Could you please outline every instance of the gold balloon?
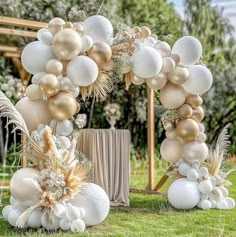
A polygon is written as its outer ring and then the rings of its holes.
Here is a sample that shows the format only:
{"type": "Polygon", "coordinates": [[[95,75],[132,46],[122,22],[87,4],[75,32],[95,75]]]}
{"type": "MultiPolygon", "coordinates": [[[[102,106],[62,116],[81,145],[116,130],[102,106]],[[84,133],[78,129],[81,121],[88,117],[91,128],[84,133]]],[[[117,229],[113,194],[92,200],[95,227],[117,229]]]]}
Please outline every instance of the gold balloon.
{"type": "Polygon", "coordinates": [[[178,115],[182,118],[188,118],[193,114],[193,110],[191,106],[187,104],[184,104],[177,109],[178,115]]]}
{"type": "Polygon", "coordinates": [[[176,109],[181,106],[184,102],[186,97],[186,93],[183,87],[182,86],[178,86],[168,82],[164,88],[160,90],[160,100],[163,106],[168,109],[176,109]]]}
{"type": "Polygon", "coordinates": [[[166,85],[167,81],[167,74],[162,72],[161,72],[155,76],[151,78],[146,79],[146,82],[149,87],[150,88],[154,90],[159,90],[161,89],[166,85]]]}
{"type": "Polygon", "coordinates": [[[177,133],[176,129],[171,129],[173,130],[167,130],[166,133],[166,137],[170,140],[176,140],[177,138],[177,133]]]}
{"type": "Polygon", "coordinates": [[[48,28],[50,32],[54,35],[58,32],[62,30],[63,28],[64,23],[65,25],[65,21],[62,19],[57,17],[52,19],[51,19],[48,24],[48,28]]]}
{"type": "Polygon", "coordinates": [[[181,159],[183,154],[184,149],[182,144],[177,140],[173,140],[165,139],[162,143],[160,148],[160,152],[163,159],[169,162],[174,163],[181,159]]]}
{"type": "Polygon", "coordinates": [[[95,61],[100,68],[102,66],[110,60],[112,56],[112,52],[111,48],[107,43],[103,42],[97,42],[96,44],[95,42],[91,49],[87,52],[87,55],[95,61]]]}
{"type": "Polygon", "coordinates": [[[177,85],[183,84],[187,79],[189,75],[189,73],[186,67],[178,65],[179,66],[176,66],[174,70],[168,73],[168,80],[177,85]]]}
{"type": "Polygon", "coordinates": [[[204,117],[204,111],[202,107],[200,106],[196,107],[194,110],[193,108],[193,113],[191,117],[193,119],[198,122],[202,121],[204,117]]]}
{"type": "Polygon", "coordinates": [[[59,60],[53,59],[49,61],[48,61],[46,65],[46,71],[48,74],[52,74],[56,76],[58,76],[62,73],[63,69],[63,65],[59,60]]]}
{"type": "Polygon", "coordinates": [[[134,26],[132,29],[133,32],[136,33],[141,33],[141,28],[138,26],[134,26]]]}
{"type": "Polygon", "coordinates": [[[79,54],[82,48],[82,43],[81,38],[77,32],[71,29],[64,29],[60,31],[54,36],[54,37],[52,45],[53,51],[56,56],[60,59],[65,60],[71,60],[71,59],[79,54]]]}
{"type": "Polygon", "coordinates": [[[198,95],[194,95],[191,94],[187,95],[185,103],[186,103],[192,106],[192,108],[196,108],[202,104],[203,102],[202,98],[198,95]]]}
{"type": "Polygon", "coordinates": [[[163,57],[162,60],[162,67],[161,71],[167,73],[173,71],[175,67],[175,62],[172,58],[168,57],[163,57]]]}
{"type": "Polygon", "coordinates": [[[142,85],[144,83],[145,79],[138,76],[133,73],[131,73],[131,82],[135,85],[142,85]]]}
{"type": "Polygon", "coordinates": [[[180,60],[180,59],[179,55],[175,54],[171,54],[170,57],[175,61],[176,65],[179,64],[180,60]]]}
{"type": "Polygon", "coordinates": [[[179,121],[176,127],[178,136],[184,140],[187,141],[193,141],[197,139],[199,132],[199,127],[197,123],[192,119],[184,119],[179,121]]]}
{"type": "Polygon", "coordinates": [[[73,29],[73,24],[70,22],[66,22],[64,25],[64,30],[65,28],[69,29],[73,29]]]}
{"type": "Polygon", "coordinates": [[[77,103],[75,99],[70,93],[64,92],[59,92],[58,94],[50,98],[48,102],[48,106],[51,114],[53,118],[60,120],[65,120],[70,118],[76,113],[77,109],[77,103]]]}
{"type": "Polygon", "coordinates": [[[73,29],[78,33],[79,33],[80,36],[83,36],[84,34],[84,29],[83,25],[79,22],[75,22],[74,24],[73,22],[73,29]]]}
{"type": "Polygon", "coordinates": [[[59,92],[60,84],[56,76],[52,74],[47,74],[41,78],[40,81],[40,88],[45,96],[50,97],[58,93],[59,92]]]}
{"type": "Polygon", "coordinates": [[[142,26],[141,29],[141,36],[142,38],[146,38],[150,36],[151,34],[151,30],[146,26],[142,26]]]}

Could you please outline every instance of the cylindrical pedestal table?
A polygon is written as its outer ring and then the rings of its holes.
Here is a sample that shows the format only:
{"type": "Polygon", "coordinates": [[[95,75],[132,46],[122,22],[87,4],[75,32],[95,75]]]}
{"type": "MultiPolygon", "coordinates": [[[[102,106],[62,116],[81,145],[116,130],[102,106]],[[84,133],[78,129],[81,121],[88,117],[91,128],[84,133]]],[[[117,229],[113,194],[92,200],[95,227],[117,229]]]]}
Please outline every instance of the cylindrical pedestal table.
{"type": "Polygon", "coordinates": [[[129,167],[130,145],[130,135],[129,130],[113,129],[82,129],[80,133],[78,144],[78,149],[87,156],[87,157],[92,163],[92,168],[90,174],[90,181],[95,183],[102,187],[106,192],[110,199],[112,206],[129,205],[129,201],[128,197],[129,193],[129,167]]]}

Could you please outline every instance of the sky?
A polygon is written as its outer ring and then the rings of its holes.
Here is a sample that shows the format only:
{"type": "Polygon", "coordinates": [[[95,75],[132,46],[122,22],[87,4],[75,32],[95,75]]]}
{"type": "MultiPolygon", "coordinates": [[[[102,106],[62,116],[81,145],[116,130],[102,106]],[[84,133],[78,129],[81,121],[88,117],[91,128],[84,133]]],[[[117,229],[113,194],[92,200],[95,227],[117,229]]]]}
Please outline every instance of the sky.
{"type": "MultiPolygon", "coordinates": [[[[216,6],[223,7],[223,13],[225,17],[228,17],[232,25],[234,26],[235,30],[234,34],[236,38],[236,0],[212,0],[212,5],[216,6]]],[[[180,14],[181,15],[183,16],[183,0],[170,0],[170,2],[173,2],[176,9],[180,14]]]]}

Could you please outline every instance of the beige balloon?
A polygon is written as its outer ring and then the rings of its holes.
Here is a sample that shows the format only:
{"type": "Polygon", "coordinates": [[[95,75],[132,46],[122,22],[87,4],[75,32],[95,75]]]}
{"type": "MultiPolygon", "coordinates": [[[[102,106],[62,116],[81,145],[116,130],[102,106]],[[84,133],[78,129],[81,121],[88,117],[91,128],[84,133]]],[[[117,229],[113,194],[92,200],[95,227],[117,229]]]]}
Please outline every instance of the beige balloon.
{"type": "Polygon", "coordinates": [[[83,36],[84,34],[84,28],[82,24],[83,23],[78,22],[74,22],[76,23],[73,23],[73,29],[78,33],[79,33],[80,36],[83,36]]]}
{"type": "Polygon", "coordinates": [[[61,60],[70,60],[79,54],[82,48],[82,43],[80,35],[75,31],[71,29],[64,29],[60,31],[54,36],[54,37],[52,45],[53,51],[57,58],[61,60]]]}
{"type": "Polygon", "coordinates": [[[204,117],[204,111],[202,107],[200,106],[196,107],[194,110],[193,108],[193,113],[191,117],[193,119],[198,122],[202,121],[204,117]]]}
{"type": "Polygon", "coordinates": [[[40,81],[40,88],[44,96],[50,97],[58,93],[60,88],[60,84],[56,76],[52,74],[47,74],[41,78],[40,81]]]}
{"type": "Polygon", "coordinates": [[[146,38],[149,37],[151,35],[151,31],[149,27],[145,26],[143,26],[139,29],[141,29],[141,33],[140,31],[141,35],[142,38],[146,38]]]}
{"type": "Polygon", "coordinates": [[[87,51],[87,56],[91,58],[97,63],[98,67],[102,67],[105,64],[110,60],[112,56],[112,52],[111,48],[107,43],[103,42],[97,42],[96,44],[95,42],[91,49],[87,51]]]}
{"type": "Polygon", "coordinates": [[[75,99],[70,93],[64,92],[59,92],[59,93],[49,99],[48,104],[49,109],[52,117],[59,120],[65,120],[73,117],[77,110],[77,103],[75,99]]]}
{"type": "Polygon", "coordinates": [[[192,113],[193,115],[193,110],[191,106],[187,104],[184,104],[177,109],[178,115],[182,118],[187,118],[191,117],[192,113]]]}
{"type": "Polygon", "coordinates": [[[159,90],[161,89],[166,85],[167,81],[167,74],[162,72],[161,72],[155,76],[151,78],[146,79],[146,82],[149,87],[150,88],[154,90],[159,90]]]}
{"type": "Polygon", "coordinates": [[[192,119],[184,119],[179,121],[176,127],[178,136],[184,140],[187,141],[192,141],[196,140],[199,134],[199,127],[197,123],[192,119]]]}
{"type": "Polygon", "coordinates": [[[133,73],[131,75],[131,80],[132,84],[137,85],[142,85],[144,83],[145,79],[140,77],[139,77],[133,73]]]}
{"type": "Polygon", "coordinates": [[[35,84],[32,84],[27,87],[25,92],[29,99],[32,100],[38,100],[43,98],[43,94],[41,90],[39,85],[35,84]]]}
{"type": "Polygon", "coordinates": [[[63,27],[65,29],[73,29],[73,23],[69,22],[66,22],[63,27]]]}
{"type": "Polygon", "coordinates": [[[168,109],[175,109],[181,106],[184,102],[186,97],[186,93],[183,87],[182,86],[178,86],[171,83],[167,83],[165,87],[160,91],[160,100],[163,106],[168,109]]]}
{"type": "Polygon", "coordinates": [[[196,108],[202,104],[203,102],[202,98],[198,95],[188,94],[186,98],[185,104],[186,103],[192,106],[192,108],[196,108]]]}
{"type": "Polygon", "coordinates": [[[63,69],[63,65],[59,60],[53,59],[49,61],[48,62],[46,65],[46,71],[48,74],[52,74],[56,76],[58,76],[62,73],[63,69]]]}
{"type": "Polygon", "coordinates": [[[47,125],[52,119],[52,117],[48,108],[48,106],[46,102],[42,100],[35,100],[33,101],[28,98],[29,97],[25,97],[20,100],[20,102],[19,100],[15,106],[17,110],[22,116],[24,119],[26,124],[29,131],[30,132],[37,129],[37,127],[39,124],[43,124],[47,125]]]}
{"type": "Polygon", "coordinates": [[[62,30],[63,28],[64,23],[65,25],[65,21],[62,19],[57,17],[52,19],[51,19],[48,24],[48,28],[50,32],[54,35],[58,32],[62,30]]]}
{"type": "Polygon", "coordinates": [[[186,67],[178,65],[179,66],[176,66],[174,70],[168,73],[168,80],[177,85],[183,84],[187,79],[189,75],[189,73],[186,67]]]}
{"type": "Polygon", "coordinates": [[[174,60],[176,65],[179,64],[180,60],[180,57],[176,54],[171,54],[170,57],[174,60]]]}
{"type": "Polygon", "coordinates": [[[178,141],[177,140],[173,140],[165,139],[162,143],[160,148],[160,152],[163,159],[169,162],[174,163],[181,159],[182,158],[184,149],[182,144],[178,141]]]}
{"type": "Polygon", "coordinates": [[[177,133],[176,129],[171,129],[173,130],[167,130],[166,133],[166,137],[170,140],[176,140],[177,138],[177,133]]]}
{"type": "Polygon", "coordinates": [[[141,28],[138,26],[134,26],[132,29],[133,32],[136,33],[141,33],[141,28]]]}
{"type": "Polygon", "coordinates": [[[168,57],[163,57],[162,59],[162,63],[163,62],[161,71],[167,73],[168,73],[174,70],[175,66],[175,62],[172,58],[168,57]]]}

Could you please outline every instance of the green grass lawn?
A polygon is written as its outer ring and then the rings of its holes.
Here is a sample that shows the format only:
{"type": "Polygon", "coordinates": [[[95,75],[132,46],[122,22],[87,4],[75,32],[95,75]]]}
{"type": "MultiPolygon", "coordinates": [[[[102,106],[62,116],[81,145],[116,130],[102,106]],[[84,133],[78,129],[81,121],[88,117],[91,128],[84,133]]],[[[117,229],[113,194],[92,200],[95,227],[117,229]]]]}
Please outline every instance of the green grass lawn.
{"type": "MultiPolygon", "coordinates": [[[[69,233],[61,232],[51,233],[40,230],[34,231],[30,230],[26,231],[18,230],[13,228],[3,219],[0,220],[0,236],[41,236],[59,237],[64,236],[143,236],[147,237],[151,236],[170,237],[176,236],[197,237],[215,237],[236,236],[236,210],[211,210],[207,211],[196,209],[189,211],[179,211],[172,208],[165,198],[157,195],[148,195],[131,193],[129,197],[130,199],[130,207],[126,208],[112,208],[107,218],[102,224],[88,229],[83,234],[75,233],[69,233]]],[[[131,186],[145,187],[147,183],[147,162],[137,162],[132,163],[131,182],[131,186]]],[[[167,166],[167,164],[158,162],[156,164],[156,182],[163,173],[167,166]]],[[[229,178],[235,185],[230,188],[230,196],[236,199],[236,177],[236,173],[232,173],[229,178]]],[[[4,204],[8,203],[9,195],[5,193],[4,204]]]]}

